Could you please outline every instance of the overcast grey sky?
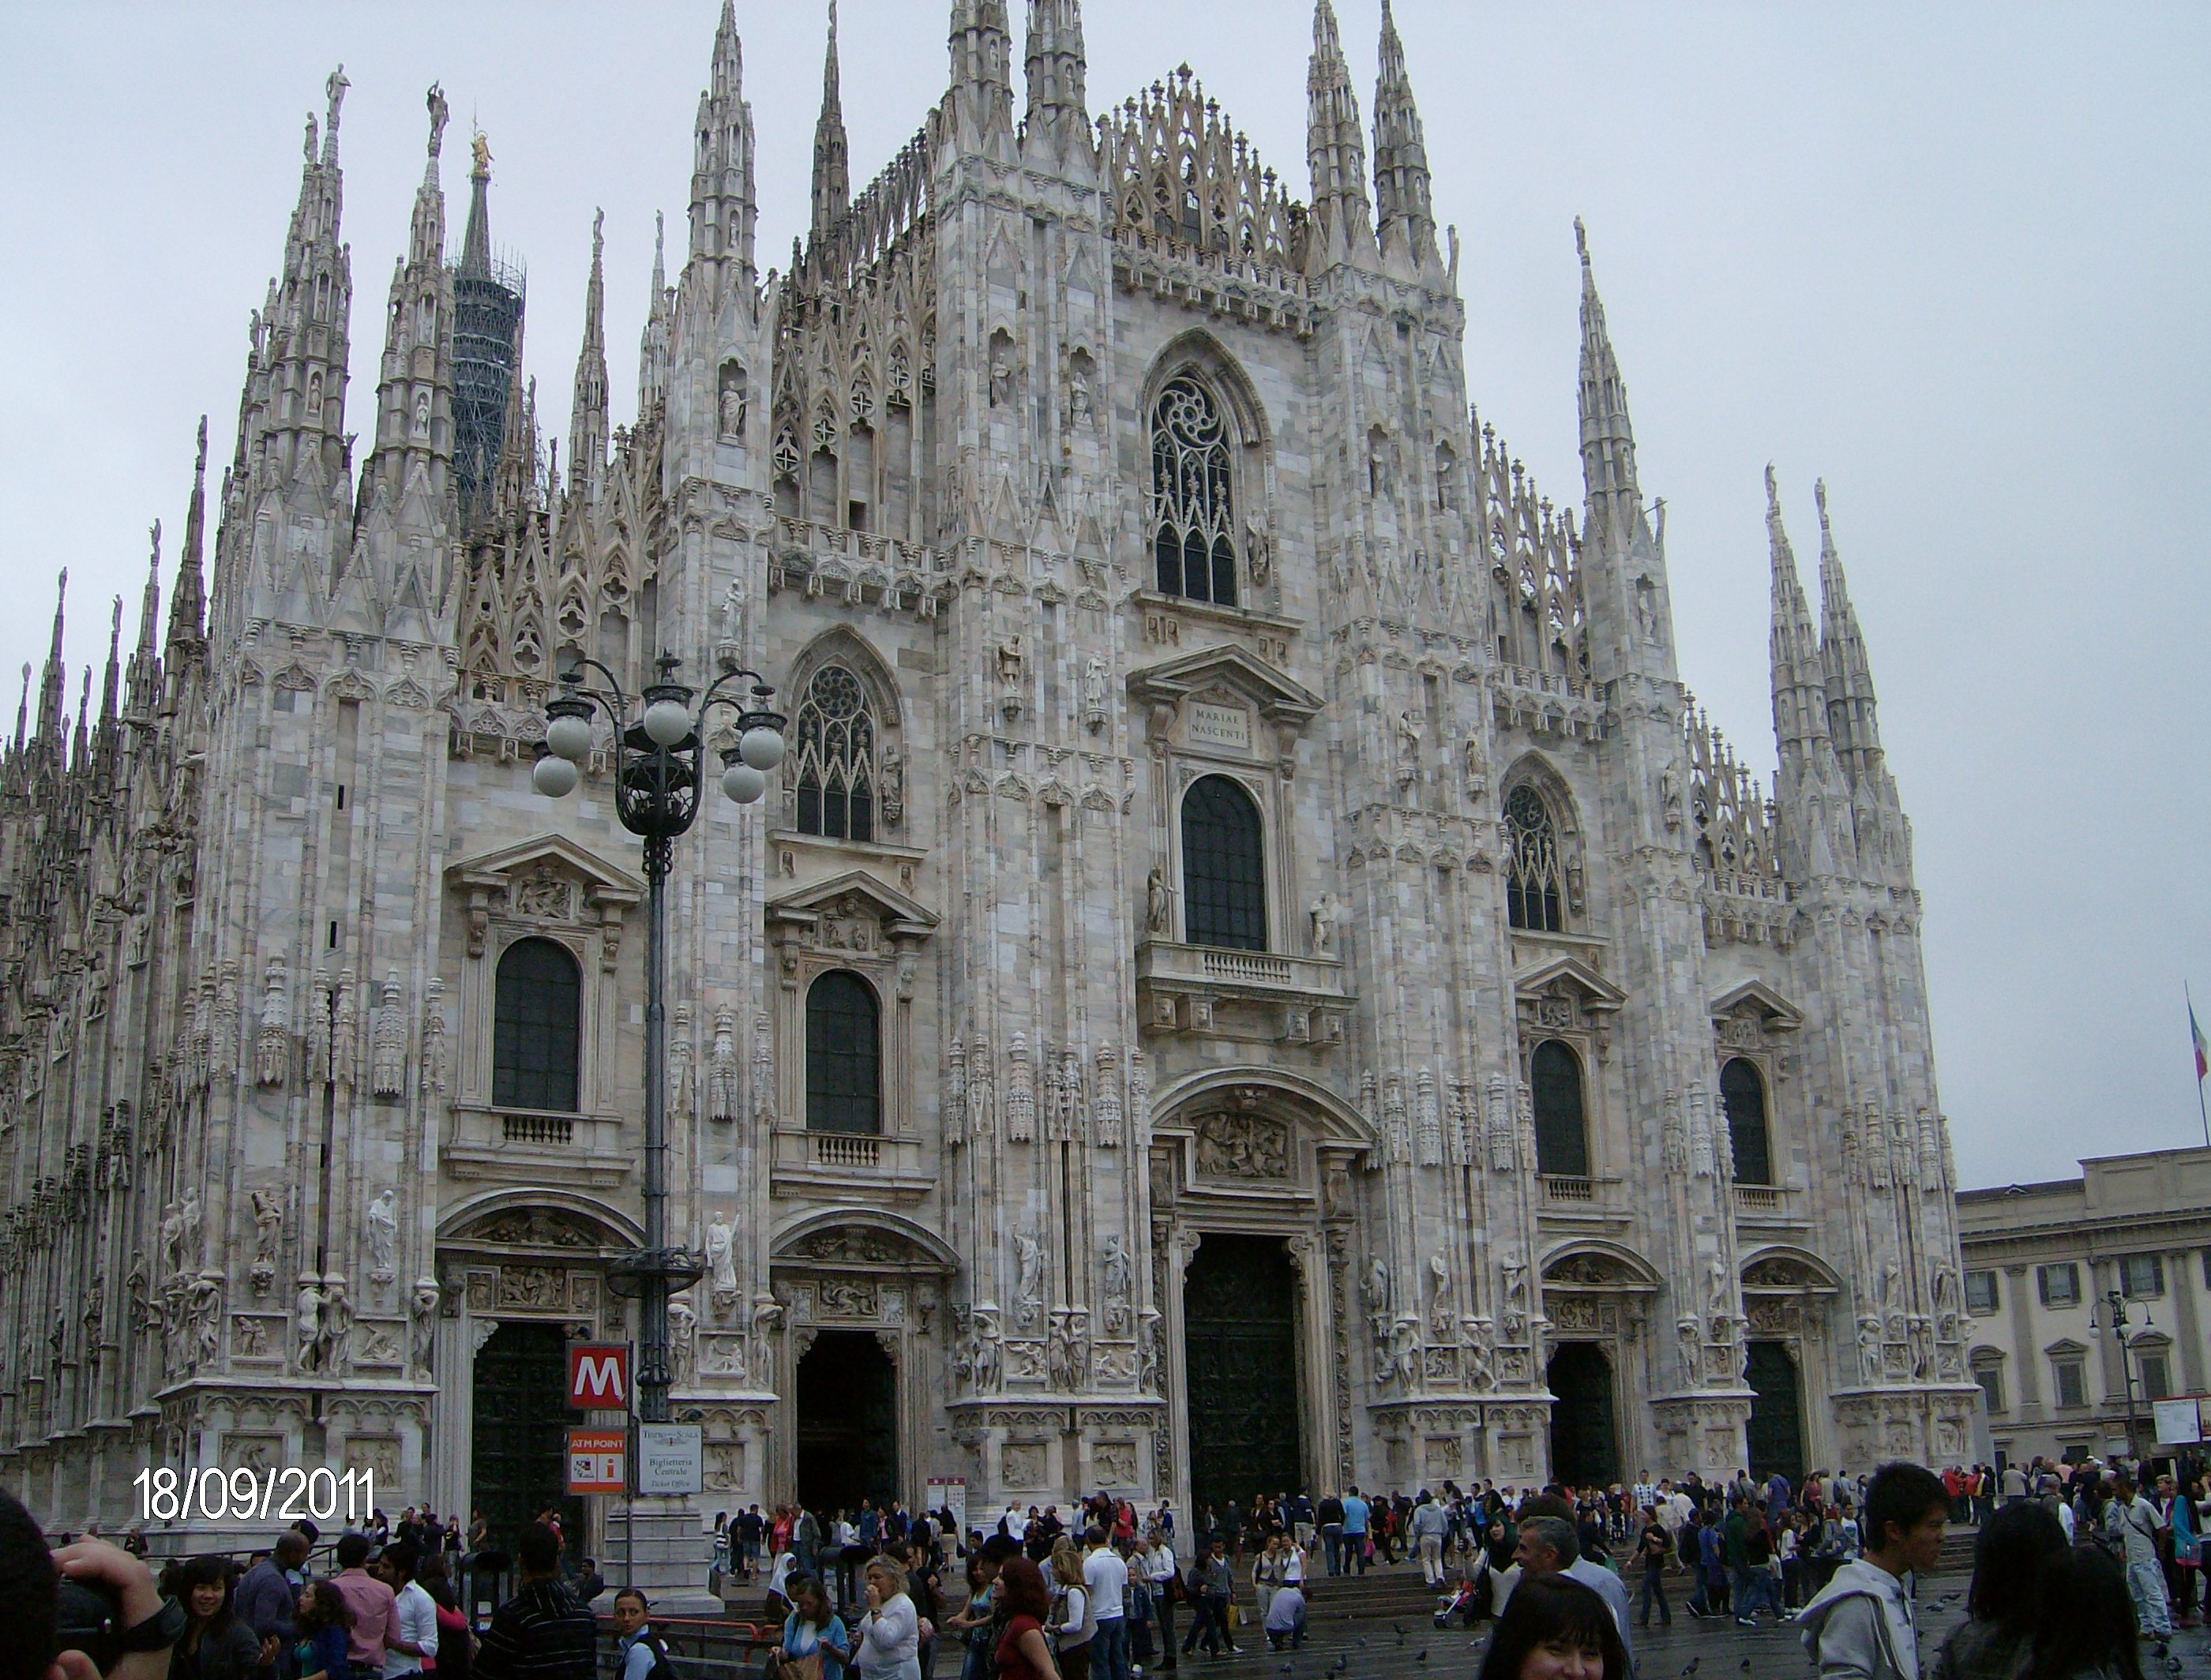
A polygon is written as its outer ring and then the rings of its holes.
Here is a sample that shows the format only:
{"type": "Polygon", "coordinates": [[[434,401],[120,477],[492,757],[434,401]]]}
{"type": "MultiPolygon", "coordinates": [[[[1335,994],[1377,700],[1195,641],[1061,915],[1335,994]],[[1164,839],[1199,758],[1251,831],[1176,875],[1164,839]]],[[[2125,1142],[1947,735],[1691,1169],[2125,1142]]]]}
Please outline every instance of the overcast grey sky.
{"type": "MultiPolygon", "coordinates": [[[[1461,231],[1470,396],[1556,500],[1577,503],[1575,214],[1583,215],[1629,389],[1646,493],[1664,496],[1681,667],[1701,702],[1771,780],[1762,467],[1775,460],[1799,554],[1816,552],[1812,481],[1823,474],[1880,691],[1884,738],[1916,831],[1941,1089],[1969,1184],[2061,1175],[2077,1156],[2201,1142],[2183,978],[2211,987],[2205,563],[2208,221],[2211,7],[1509,4],[1397,0],[1427,131],[1439,218],[1461,231]]],[[[609,335],[618,420],[632,411],[655,208],[666,210],[680,262],[692,120],[718,3],[30,5],[13,0],[0,33],[0,671],[44,657],[55,570],[71,568],[70,662],[103,656],[110,596],[125,595],[132,633],[151,519],[180,534],[197,416],[208,413],[217,470],[233,440],[248,315],[276,265],[298,178],[300,120],[341,59],[351,81],[341,136],[356,292],[350,427],[369,431],[384,294],[421,168],[425,86],[442,80],[459,135],[479,122],[494,153],[494,237],[529,264],[528,359],[549,432],[564,436],[594,205],[606,208],[609,335]]],[[[1301,0],[1087,0],[1093,111],[1187,62],[1301,197],[1309,9],[1301,0]]],[[[803,221],[823,25],[819,5],[739,0],[760,159],[761,263],[781,263],[803,221]]],[[[856,185],[912,134],[944,85],[946,0],[843,0],[843,84],[856,185]]],[[[1369,118],[1379,0],[1338,0],[1344,36],[1369,118]]],[[[465,144],[445,158],[453,239],[466,203],[465,144]]]]}

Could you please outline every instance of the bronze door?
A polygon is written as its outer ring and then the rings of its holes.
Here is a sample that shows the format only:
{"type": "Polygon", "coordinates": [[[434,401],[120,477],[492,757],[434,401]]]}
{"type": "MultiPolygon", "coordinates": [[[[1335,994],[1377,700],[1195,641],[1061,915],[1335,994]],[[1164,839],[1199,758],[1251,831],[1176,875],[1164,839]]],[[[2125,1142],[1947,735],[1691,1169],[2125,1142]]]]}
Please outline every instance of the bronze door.
{"type": "Polygon", "coordinates": [[[472,1420],[472,1508],[481,1508],[489,1520],[491,1546],[512,1556],[522,1531],[550,1506],[561,1513],[566,1562],[572,1565],[585,1550],[583,1502],[566,1494],[566,1429],[585,1421],[585,1414],[566,1408],[566,1336],[558,1323],[503,1322],[475,1356],[472,1420]]]}
{"type": "Polygon", "coordinates": [[[1190,1436],[1190,1495],[1195,1507],[1249,1506],[1254,1493],[1297,1491],[1305,1483],[1299,1429],[1296,1278],[1281,1238],[1206,1235],[1186,1274],[1184,1301],[1185,1375],[1190,1436]]]}

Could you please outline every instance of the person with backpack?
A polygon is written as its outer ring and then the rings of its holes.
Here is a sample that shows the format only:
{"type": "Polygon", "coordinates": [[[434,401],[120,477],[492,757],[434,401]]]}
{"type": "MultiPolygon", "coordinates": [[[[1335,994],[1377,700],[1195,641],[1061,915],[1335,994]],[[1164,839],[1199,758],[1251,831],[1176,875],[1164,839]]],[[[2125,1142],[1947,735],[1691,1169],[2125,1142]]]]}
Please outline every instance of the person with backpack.
{"type": "Polygon", "coordinates": [[[612,1619],[618,1638],[620,1665],[615,1680],[677,1680],[676,1671],[663,1641],[653,1632],[648,1622],[649,1603],[644,1592],[633,1587],[624,1587],[615,1595],[612,1619]]]}
{"type": "Polygon", "coordinates": [[[2171,1640],[2172,1626],[2158,1548],[2159,1538],[2166,1526],[2152,1502],[2138,1496],[2133,1474],[2123,1469],[2113,1478],[2112,1497],[2104,1507],[2100,1532],[2109,1548],[2118,1552],[2141,1625],[2160,1641],[2171,1640]]]}

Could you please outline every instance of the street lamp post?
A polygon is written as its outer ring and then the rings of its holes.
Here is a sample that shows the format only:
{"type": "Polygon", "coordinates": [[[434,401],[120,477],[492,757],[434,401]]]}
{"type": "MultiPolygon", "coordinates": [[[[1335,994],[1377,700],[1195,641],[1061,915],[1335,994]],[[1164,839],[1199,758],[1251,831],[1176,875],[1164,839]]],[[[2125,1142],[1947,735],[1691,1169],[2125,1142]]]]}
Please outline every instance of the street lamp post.
{"type": "Polygon", "coordinates": [[[532,769],[535,790],[556,800],[574,790],[594,744],[593,716],[603,710],[612,728],[616,810],[624,827],[641,838],[649,897],[643,1175],[644,1244],[609,1266],[609,1288],[640,1302],[637,1389],[639,1418],[646,1423],[668,1420],[668,1301],[671,1290],[703,1276],[704,1264],[695,1253],[668,1243],[665,1091],[665,887],[675,839],[690,829],[700,805],[707,717],[717,704],[737,711],[736,745],[723,751],[722,789],[736,803],[751,805],[766,792],[766,775],[783,760],[784,718],[767,707],[774,692],[756,672],[732,669],[717,679],[693,707],[693,691],[675,680],[681,662],[664,652],[657,662],[657,678],[643,690],[641,712],[633,721],[631,701],[611,671],[594,659],[580,659],[561,677],[560,693],[548,703],[544,752],[532,769]],[[724,687],[748,678],[752,684],[749,705],[723,693],[724,687]],[[584,688],[586,667],[605,679],[607,692],[584,688]]]}
{"type": "MultiPolygon", "coordinates": [[[[2117,1339],[2121,1356],[2127,1415],[2129,1458],[2138,1460],[2141,1455],[2131,1351],[2128,1331],[2130,1323],[2124,1291],[2115,1288],[2105,1292],[2101,1311],[2091,1311],[2090,1333],[2099,1334],[2105,1325],[2099,1320],[2105,1317],[2117,1339]]],[[[2149,1319],[2146,1311],[2143,1327],[2149,1328],[2149,1319]]]]}

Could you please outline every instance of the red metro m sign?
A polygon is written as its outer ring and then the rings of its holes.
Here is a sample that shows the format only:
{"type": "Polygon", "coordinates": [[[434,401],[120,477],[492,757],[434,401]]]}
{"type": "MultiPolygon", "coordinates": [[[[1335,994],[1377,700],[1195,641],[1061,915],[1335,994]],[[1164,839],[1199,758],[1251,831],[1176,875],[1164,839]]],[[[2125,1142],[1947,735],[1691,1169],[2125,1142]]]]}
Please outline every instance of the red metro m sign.
{"type": "Polygon", "coordinates": [[[572,1409],[627,1410],[630,1399],[630,1350],[627,1345],[575,1344],[568,1348],[567,1405],[572,1409]]]}

